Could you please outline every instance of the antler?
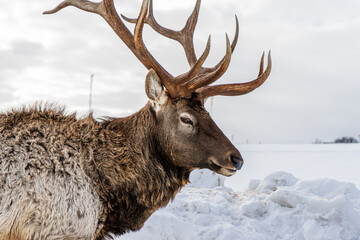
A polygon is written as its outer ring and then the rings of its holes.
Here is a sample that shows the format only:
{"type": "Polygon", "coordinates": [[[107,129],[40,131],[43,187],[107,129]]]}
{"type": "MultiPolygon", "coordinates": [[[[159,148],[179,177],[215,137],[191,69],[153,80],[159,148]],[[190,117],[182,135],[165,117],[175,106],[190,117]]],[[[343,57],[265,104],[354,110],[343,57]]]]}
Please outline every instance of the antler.
{"type": "Polygon", "coordinates": [[[232,96],[243,95],[248,93],[254,90],[263,84],[270,74],[272,65],[271,56],[271,51],[269,51],[268,56],[268,64],[266,69],[264,73],[263,71],[264,59],[264,54],[266,53],[263,53],[260,64],[260,68],[258,78],[250,82],[237,84],[216,85],[214,86],[207,86],[196,89],[196,92],[199,93],[202,98],[205,99],[215,95],[232,96]]]}
{"type": "Polygon", "coordinates": [[[158,24],[153,13],[153,4],[152,0],[143,0],[140,13],[137,19],[131,19],[121,15],[127,22],[136,23],[135,27],[134,34],[129,31],[120,18],[115,9],[113,0],[103,0],[97,3],[86,0],[65,0],[52,10],[44,12],[44,14],[53,14],[66,7],[73,6],[85,11],[95,13],[103,17],[119,37],[142,63],[148,69],[154,69],[159,76],[163,84],[172,98],[190,97],[195,91],[205,98],[209,96],[218,95],[240,95],[253,90],[264,82],[270,73],[271,65],[270,55],[267,70],[262,74],[263,63],[262,59],[259,78],[249,83],[228,85],[208,86],[222,76],[228,68],[231,59],[231,55],[234,50],[238,40],[239,28],[238,20],[236,16],[236,32],[231,45],[228,37],[226,34],[226,54],[222,60],[215,66],[211,68],[206,68],[202,66],[206,59],[210,51],[211,37],[209,36],[206,47],[200,58],[196,57],[193,40],[194,32],[196,26],[200,8],[201,0],[197,0],[194,10],[188,19],[184,28],[179,31],[170,30],[158,24]],[[188,72],[179,76],[175,77],[166,71],[156,60],[147,49],[143,41],[142,36],[143,28],[145,23],[151,26],[155,31],[164,36],[177,41],[183,46],[188,62],[191,68],[188,72]]]}
{"type": "MultiPolygon", "coordinates": [[[[66,7],[71,6],[78,8],[85,11],[95,13],[103,17],[106,21],[119,37],[142,63],[148,69],[154,69],[157,73],[161,79],[173,79],[174,77],[163,68],[155,59],[146,48],[142,38],[142,33],[147,12],[148,8],[148,0],[144,0],[142,4],[141,10],[139,16],[139,20],[135,27],[134,35],[129,31],[120,18],[115,9],[113,0],[103,0],[97,3],[86,0],[65,0],[52,10],[44,12],[43,14],[53,14],[61,10],[66,7]]],[[[172,85],[165,81],[163,83],[168,90],[172,92],[172,85]]]]}
{"type": "MultiPolygon", "coordinates": [[[[182,30],[176,31],[161,26],[155,19],[153,11],[153,1],[150,0],[149,12],[145,22],[161,35],[179,42],[183,47],[189,64],[192,70],[180,76],[175,79],[175,84],[180,86],[181,89],[185,89],[186,93],[182,96],[189,96],[197,88],[211,84],[221,77],[227,69],[230,63],[231,55],[235,48],[237,43],[239,31],[239,26],[237,17],[235,15],[236,25],[236,32],[231,46],[227,35],[226,36],[227,49],[225,57],[217,65],[212,68],[206,68],[202,67],[209,53],[210,49],[211,37],[209,36],[206,48],[200,58],[197,59],[194,48],[193,37],[199,14],[201,0],[197,0],[195,7],[182,30]]],[[[123,15],[120,15],[123,19],[131,23],[135,23],[139,20],[128,18],[123,15]]]]}

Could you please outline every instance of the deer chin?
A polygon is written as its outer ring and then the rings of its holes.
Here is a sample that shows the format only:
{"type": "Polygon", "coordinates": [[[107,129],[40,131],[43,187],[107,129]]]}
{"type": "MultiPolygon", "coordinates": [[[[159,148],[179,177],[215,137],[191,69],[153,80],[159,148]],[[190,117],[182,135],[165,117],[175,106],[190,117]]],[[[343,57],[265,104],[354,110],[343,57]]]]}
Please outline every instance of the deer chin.
{"type": "Polygon", "coordinates": [[[211,162],[210,170],[211,170],[215,172],[224,176],[229,177],[235,174],[236,172],[236,170],[232,169],[227,168],[229,167],[223,167],[217,164],[212,160],[210,160],[211,162]]]}

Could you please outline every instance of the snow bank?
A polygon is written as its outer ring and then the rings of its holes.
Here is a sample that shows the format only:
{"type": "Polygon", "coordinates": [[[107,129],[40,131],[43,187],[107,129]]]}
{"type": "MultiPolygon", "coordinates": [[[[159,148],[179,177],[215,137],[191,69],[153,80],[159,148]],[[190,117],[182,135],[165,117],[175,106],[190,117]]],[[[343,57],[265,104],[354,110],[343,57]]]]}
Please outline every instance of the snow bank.
{"type": "Polygon", "coordinates": [[[176,196],[175,200],[166,207],[154,213],[139,232],[130,233],[116,239],[125,240],[166,240],[202,240],[232,240],[236,239],[259,240],[289,239],[294,240],[302,239],[313,240],[329,240],[333,239],[360,240],[360,192],[352,183],[344,183],[328,179],[305,181],[299,180],[292,175],[284,172],[277,172],[270,175],[263,180],[252,180],[244,192],[236,192],[224,187],[218,187],[213,189],[205,188],[186,187],[176,196]]]}
{"type": "Polygon", "coordinates": [[[187,185],[187,187],[206,188],[213,188],[221,186],[224,186],[225,181],[225,177],[207,169],[203,169],[201,170],[195,170],[191,173],[190,177],[190,181],[191,183],[187,185]]]}

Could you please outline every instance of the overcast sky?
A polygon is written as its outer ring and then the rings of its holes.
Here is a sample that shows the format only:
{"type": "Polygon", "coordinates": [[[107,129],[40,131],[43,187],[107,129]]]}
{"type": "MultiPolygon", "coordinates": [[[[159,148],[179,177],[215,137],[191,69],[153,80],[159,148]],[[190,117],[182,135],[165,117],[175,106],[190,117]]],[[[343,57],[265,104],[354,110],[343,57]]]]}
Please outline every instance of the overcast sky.
{"type": "MultiPolygon", "coordinates": [[[[328,142],[342,136],[358,136],[360,132],[360,78],[358,73],[360,54],[360,0],[203,0],[195,36],[195,44],[198,55],[203,51],[208,35],[212,34],[212,48],[205,66],[212,66],[222,59],[225,49],[225,31],[233,38],[235,26],[234,14],[238,16],[240,24],[240,38],[227,73],[220,79],[220,83],[250,81],[256,77],[262,52],[272,49],[273,71],[265,84],[250,94],[236,97],[214,97],[212,116],[221,129],[236,143],[311,143],[317,138],[328,142]]],[[[54,15],[43,16],[42,12],[56,6],[61,0],[41,0],[33,1],[23,0],[9,1],[1,0],[0,19],[0,111],[41,100],[66,105],[69,111],[78,111],[83,116],[88,109],[90,75],[95,73],[93,108],[96,116],[126,116],[138,110],[145,105],[147,100],[144,90],[144,78],[147,71],[117,37],[110,27],[97,15],[84,12],[74,8],[67,8],[54,15]]],[[[149,49],[162,65],[175,76],[189,70],[185,56],[179,44],[159,36],[147,26],[143,36],[149,49]]],[[[155,15],[161,24],[174,29],[182,28],[195,3],[195,0],[154,0],[155,15]]],[[[131,17],[135,17],[141,4],[140,0],[118,0],[117,11],[131,17]]]]}

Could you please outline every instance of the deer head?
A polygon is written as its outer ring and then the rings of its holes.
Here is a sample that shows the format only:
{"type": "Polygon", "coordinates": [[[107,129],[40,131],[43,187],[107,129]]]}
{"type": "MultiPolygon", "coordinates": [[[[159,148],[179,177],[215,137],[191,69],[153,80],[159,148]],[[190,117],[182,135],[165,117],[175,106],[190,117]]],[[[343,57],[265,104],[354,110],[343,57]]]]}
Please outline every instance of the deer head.
{"type": "Polygon", "coordinates": [[[135,24],[134,35],[130,32],[116,12],[113,0],[103,0],[99,2],[93,2],[85,0],[65,0],[52,10],[44,12],[44,14],[52,14],[68,6],[73,6],[85,11],[101,15],[120,38],[149,71],[146,77],[145,90],[157,122],[157,140],[166,154],[170,156],[175,166],[192,170],[198,168],[208,168],[223,175],[230,176],[242,167],[243,161],[239,152],[225,136],[213,121],[204,107],[204,103],[207,98],[217,95],[231,96],[247,94],[263,84],[271,72],[271,59],[269,51],[267,67],[264,72],[264,54],[262,55],[258,77],[254,80],[246,83],[219,85],[211,85],[223,75],[229,66],[232,54],[237,43],[239,30],[238,21],[236,17],[236,32],[232,44],[226,34],[226,54],[218,64],[210,68],[202,67],[209,53],[211,40],[210,35],[205,50],[199,58],[195,55],[193,40],[194,32],[198,17],[201,0],[197,0],[195,8],[182,30],[178,31],[171,30],[159,25],[154,16],[153,11],[152,0],[143,0],[140,13],[137,19],[131,19],[121,15],[124,20],[135,24]],[[164,69],[155,59],[147,49],[142,38],[143,27],[146,23],[161,35],[179,42],[183,47],[190,67],[189,71],[178,76],[173,76],[164,69]]]}

